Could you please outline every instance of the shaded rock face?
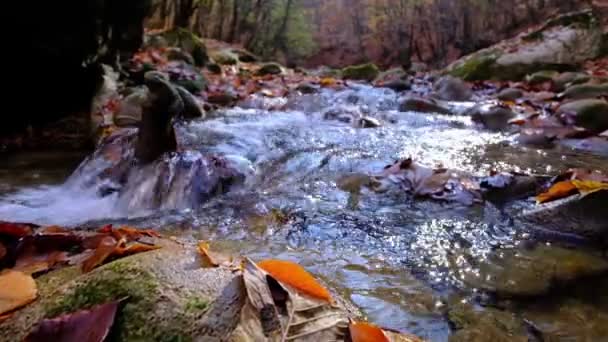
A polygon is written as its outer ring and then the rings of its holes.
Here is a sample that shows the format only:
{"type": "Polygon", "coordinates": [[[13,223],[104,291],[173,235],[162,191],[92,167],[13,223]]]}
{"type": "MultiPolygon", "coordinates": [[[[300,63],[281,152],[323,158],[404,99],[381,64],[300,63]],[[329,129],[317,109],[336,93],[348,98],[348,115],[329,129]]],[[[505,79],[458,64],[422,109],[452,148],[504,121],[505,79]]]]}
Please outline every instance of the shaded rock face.
{"type": "Polygon", "coordinates": [[[496,79],[501,80],[520,80],[524,76],[540,69],[557,70],[571,69],[583,61],[600,56],[600,46],[602,35],[598,20],[591,11],[582,11],[559,16],[549,21],[537,30],[500,43],[489,48],[478,51],[451,64],[446,70],[449,74],[468,80],[496,79]]]}
{"type": "Polygon", "coordinates": [[[21,129],[30,124],[36,125],[50,122],[70,114],[87,111],[91,100],[101,85],[103,72],[99,65],[93,61],[116,64],[118,54],[126,57],[140,47],[143,37],[143,22],[150,8],[150,0],[137,0],[125,2],[114,0],[70,0],[59,3],[43,2],[32,6],[24,3],[19,5],[27,8],[17,9],[15,13],[28,13],[28,20],[35,24],[28,28],[27,33],[20,33],[16,40],[24,46],[18,46],[14,49],[21,52],[12,65],[20,72],[15,74],[15,78],[9,75],[10,91],[21,89],[32,89],[34,82],[36,88],[45,90],[37,92],[37,100],[29,103],[27,111],[20,110],[22,115],[5,116],[0,132],[9,132],[21,129]],[[65,101],[67,95],[71,101],[65,101]],[[78,16],[71,15],[76,12],[78,16]]]}

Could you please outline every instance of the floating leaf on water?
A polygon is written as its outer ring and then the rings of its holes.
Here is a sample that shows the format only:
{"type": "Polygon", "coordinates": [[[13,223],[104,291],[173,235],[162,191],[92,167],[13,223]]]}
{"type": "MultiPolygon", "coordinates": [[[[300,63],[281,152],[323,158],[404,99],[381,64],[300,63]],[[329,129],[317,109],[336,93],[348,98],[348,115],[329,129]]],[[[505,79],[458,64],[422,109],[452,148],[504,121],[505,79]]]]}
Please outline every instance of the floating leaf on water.
{"type": "Polygon", "coordinates": [[[362,322],[353,322],[349,324],[349,332],[352,342],[390,342],[383,330],[374,325],[368,323],[362,322]]]}
{"type": "Polygon", "coordinates": [[[101,342],[106,339],[114,322],[120,301],[115,301],[96,306],[88,310],[83,310],[61,316],[51,319],[43,319],[30,334],[25,338],[25,342],[51,341],[62,342],[101,342]]]}
{"type": "Polygon", "coordinates": [[[554,184],[548,191],[537,196],[536,199],[538,203],[543,203],[555,200],[569,196],[573,194],[577,193],[578,189],[572,182],[573,181],[561,181],[554,184]]]}
{"type": "Polygon", "coordinates": [[[4,314],[11,311],[24,306],[36,299],[37,295],[37,289],[35,281],[31,276],[15,270],[6,270],[0,274],[0,315],[4,314]]]}
{"type": "Polygon", "coordinates": [[[94,252],[92,256],[85,260],[82,264],[82,271],[85,273],[89,272],[95,268],[103,263],[114,251],[117,245],[117,241],[111,236],[105,236],[99,243],[94,252]]]}
{"type": "Polygon", "coordinates": [[[258,263],[258,266],[271,275],[272,277],[281,282],[292,287],[303,294],[329,302],[333,301],[329,292],[325,287],[324,287],[309,273],[301,266],[293,262],[278,260],[264,260],[258,263]]]}

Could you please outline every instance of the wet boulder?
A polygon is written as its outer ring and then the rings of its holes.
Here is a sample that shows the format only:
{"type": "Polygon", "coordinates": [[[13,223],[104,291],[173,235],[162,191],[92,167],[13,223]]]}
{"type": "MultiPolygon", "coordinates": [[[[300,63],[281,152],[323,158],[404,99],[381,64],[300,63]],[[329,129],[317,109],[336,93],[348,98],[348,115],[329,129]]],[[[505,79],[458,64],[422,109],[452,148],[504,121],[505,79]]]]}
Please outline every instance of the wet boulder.
{"type": "Polygon", "coordinates": [[[210,52],[210,56],[213,60],[216,63],[220,65],[236,65],[238,62],[238,56],[229,50],[218,50],[210,52]]]}
{"type": "Polygon", "coordinates": [[[556,287],[569,285],[582,278],[604,274],[608,272],[608,260],[602,257],[583,250],[565,248],[542,244],[529,248],[520,248],[502,249],[491,255],[474,270],[464,272],[464,282],[469,286],[496,294],[500,298],[528,297],[545,295],[556,287]]]}
{"type": "Polygon", "coordinates": [[[579,84],[586,83],[591,80],[591,76],[585,73],[579,72],[565,72],[560,74],[553,78],[553,86],[552,90],[558,92],[564,91],[568,86],[573,85],[579,84]]]}
{"type": "Polygon", "coordinates": [[[465,82],[460,79],[448,75],[443,77],[437,81],[434,85],[434,96],[439,99],[449,101],[469,101],[472,97],[473,93],[469,86],[465,82]]]}
{"type": "Polygon", "coordinates": [[[141,121],[142,115],[142,108],[148,97],[148,90],[144,87],[132,88],[129,94],[124,97],[120,103],[118,111],[114,114],[114,123],[120,127],[137,125],[141,121]]]}
{"type": "Polygon", "coordinates": [[[167,49],[166,53],[167,55],[167,59],[170,61],[182,61],[189,64],[193,65],[195,64],[194,59],[190,54],[178,48],[172,47],[167,49]]]}
{"type": "Polygon", "coordinates": [[[558,110],[558,114],[565,116],[569,116],[573,117],[575,124],[593,131],[601,132],[608,129],[608,102],[596,99],[585,99],[571,102],[561,105],[558,110]]]}
{"type": "Polygon", "coordinates": [[[458,60],[447,67],[445,72],[469,81],[494,79],[501,80],[521,80],[524,76],[540,70],[566,70],[575,68],[584,61],[598,57],[601,52],[602,31],[599,20],[591,10],[582,11],[569,13],[552,18],[535,31],[522,34],[514,38],[503,41],[491,47],[476,52],[458,60]]]}
{"type": "Polygon", "coordinates": [[[169,77],[172,83],[183,87],[193,94],[197,94],[204,90],[207,85],[207,81],[198,68],[181,61],[174,61],[169,63],[163,70],[169,75],[169,77]]]}
{"type": "Polygon", "coordinates": [[[567,99],[581,99],[596,98],[602,96],[608,96],[608,83],[604,83],[602,84],[581,84],[573,85],[567,88],[560,96],[567,99]]]}
{"type": "Polygon", "coordinates": [[[344,79],[353,80],[366,81],[370,82],[374,80],[378,76],[380,72],[378,68],[375,64],[371,63],[356,65],[346,67],[346,68],[342,69],[342,76],[344,79]]]}
{"type": "Polygon", "coordinates": [[[420,97],[413,96],[409,96],[403,99],[402,99],[399,106],[399,110],[403,112],[412,111],[426,113],[452,114],[451,110],[441,104],[437,101],[433,99],[427,99],[420,97]]]}
{"type": "Polygon", "coordinates": [[[278,75],[283,73],[283,69],[282,66],[277,63],[267,63],[265,64],[264,64],[257,70],[256,75],[260,76],[271,75],[278,75]]]}
{"type": "Polygon", "coordinates": [[[179,113],[179,118],[190,119],[205,118],[205,111],[204,111],[196,97],[191,94],[188,90],[180,86],[174,86],[181,99],[183,103],[183,109],[181,113],[179,113]]]}
{"type": "Polygon", "coordinates": [[[473,107],[465,112],[465,114],[470,116],[473,121],[482,124],[486,128],[495,131],[503,130],[509,126],[509,121],[517,115],[512,110],[507,107],[503,106],[488,104],[482,104],[473,107]]]}
{"type": "Polygon", "coordinates": [[[572,235],[585,237],[599,242],[604,241],[608,241],[608,212],[605,208],[608,201],[608,191],[604,190],[589,194],[585,196],[580,194],[575,195],[540,205],[534,209],[526,210],[518,217],[521,221],[529,224],[533,227],[539,228],[560,235],[572,235]]]}
{"type": "Polygon", "coordinates": [[[520,98],[524,95],[522,90],[515,88],[508,88],[501,90],[496,96],[496,98],[502,101],[514,101],[520,98]]]}

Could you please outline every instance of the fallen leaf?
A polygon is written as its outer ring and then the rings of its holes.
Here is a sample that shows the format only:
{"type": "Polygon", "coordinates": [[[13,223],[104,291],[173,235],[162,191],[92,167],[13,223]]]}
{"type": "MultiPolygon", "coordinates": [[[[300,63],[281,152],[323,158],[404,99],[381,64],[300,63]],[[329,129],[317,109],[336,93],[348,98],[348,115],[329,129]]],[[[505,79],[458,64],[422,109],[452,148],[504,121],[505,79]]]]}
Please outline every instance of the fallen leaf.
{"type": "Polygon", "coordinates": [[[326,78],[322,78],[319,83],[322,87],[332,87],[336,86],[337,82],[336,79],[329,77],[324,77],[326,78]]]}
{"type": "Polygon", "coordinates": [[[353,322],[349,324],[349,331],[352,342],[390,342],[383,330],[371,324],[363,322],[353,322]]]}
{"type": "Polygon", "coordinates": [[[162,247],[155,245],[145,244],[137,242],[129,245],[127,247],[117,246],[115,250],[111,254],[112,256],[123,257],[144,252],[152,251],[153,250],[159,249],[162,247]]]}
{"type": "Polygon", "coordinates": [[[302,293],[328,302],[332,302],[331,296],[328,290],[323,287],[316,279],[301,266],[292,262],[279,260],[264,260],[258,263],[258,266],[269,274],[278,281],[290,286],[302,293]]]}
{"type": "Polygon", "coordinates": [[[28,224],[14,223],[4,222],[0,222],[0,235],[5,235],[16,238],[21,238],[32,234],[32,228],[36,226],[28,224]]]}
{"type": "Polygon", "coordinates": [[[216,262],[210,254],[209,249],[210,248],[209,243],[204,241],[200,241],[197,246],[198,252],[201,257],[203,267],[218,267],[219,263],[216,262]]]}
{"type": "Polygon", "coordinates": [[[103,263],[114,251],[117,245],[117,241],[111,236],[105,236],[99,243],[95,250],[94,254],[89,258],[84,261],[82,265],[82,271],[85,273],[89,272],[95,268],[103,263]]]}
{"type": "Polygon", "coordinates": [[[574,182],[567,180],[569,181],[561,181],[556,183],[546,192],[541,194],[536,197],[537,203],[543,203],[555,200],[569,196],[577,192],[578,191],[577,187],[572,183],[574,182]]]}
{"type": "Polygon", "coordinates": [[[96,306],[88,310],[81,310],[74,313],[66,314],[55,318],[42,320],[30,334],[25,338],[25,342],[44,342],[48,341],[61,342],[101,342],[106,339],[114,322],[120,301],[115,301],[96,306]]]}
{"type": "Polygon", "coordinates": [[[604,191],[608,190],[608,183],[588,180],[584,181],[575,179],[571,181],[573,185],[577,188],[580,193],[585,196],[599,191],[604,191]]]}
{"type": "Polygon", "coordinates": [[[42,229],[42,230],[37,233],[41,234],[67,234],[71,233],[71,231],[65,228],[58,226],[49,226],[42,229]]]}
{"type": "Polygon", "coordinates": [[[0,315],[4,314],[11,311],[24,306],[36,299],[37,295],[37,289],[35,281],[31,276],[18,271],[9,270],[0,273],[0,315]]]}
{"type": "Polygon", "coordinates": [[[31,254],[19,257],[15,265],[14,270],[22,272],[26,274],[33,275],[41,272],[45,272],[53,268],[59,264],[65,264],[69,261],[67,252],[58,251],[54,251],[48,254],[34,255],[31,254]]]}

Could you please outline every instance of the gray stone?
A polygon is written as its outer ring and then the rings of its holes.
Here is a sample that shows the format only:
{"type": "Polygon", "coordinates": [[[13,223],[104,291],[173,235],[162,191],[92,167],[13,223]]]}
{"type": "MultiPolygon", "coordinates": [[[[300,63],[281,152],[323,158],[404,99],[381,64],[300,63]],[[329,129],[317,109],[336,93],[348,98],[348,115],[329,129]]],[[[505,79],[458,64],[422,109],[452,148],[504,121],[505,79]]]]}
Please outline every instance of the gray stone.
{"type": "Polygon", "coordinates": [[[485,127],[491,130],[498,131],[507,128],[509,120],[513,119],[517,115],[512,110],[506,107],[489,104],[481,104],[483,105],[478,105],[468,110],[465,114],[469,115],[474,122],[480,123],[485,127]]]}
{"type": "Polygon", "coordinates": [[[514,101],[522,97],[523,95],[523,91],[519,89],[515,88],[507,88],[502,90],[496,95],[497,99],[504,101],[514,101]]]}
{"type": "Polygon", "coordinates": [[[443,106],[436,101],[432,99],[427,99],[413,96],[409,96],[404,99],[400,102],[399,109],[401,112],[412,111],[426,113],[453,114],[448,108],[443,106]]]}
{"type": "Polygon", "coordinates": [[[560,96],[567,99],[585,99],[594,98],[602,96],[608,96],[608,82],[603,84],[581,84],[573,85],[567,88],[560,96]]]}
{"type": "Polygon", "coordinates": [[[563,115],[570,115],[574,116],[574,120],[577,125],[594,131],[601,132],[608,129],[608,102],[603,100],[591,99],[584,99],[571,102],[561,105],[556,113],[563,115]]]}
{"type": "Polygon", "coordinates": [[[439,99],[449,101],[467,101],[471,99],[473,93],[469,86],[464,82],[460,79],[448,75],[443,77],[436,82],[434,86],[435,96],[439,99]]]}

